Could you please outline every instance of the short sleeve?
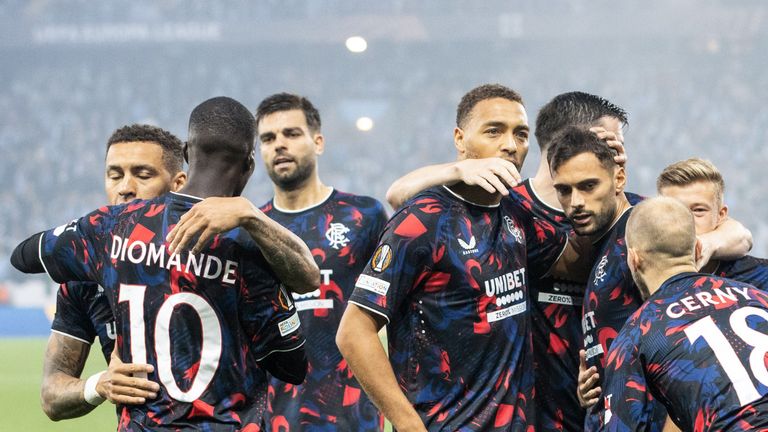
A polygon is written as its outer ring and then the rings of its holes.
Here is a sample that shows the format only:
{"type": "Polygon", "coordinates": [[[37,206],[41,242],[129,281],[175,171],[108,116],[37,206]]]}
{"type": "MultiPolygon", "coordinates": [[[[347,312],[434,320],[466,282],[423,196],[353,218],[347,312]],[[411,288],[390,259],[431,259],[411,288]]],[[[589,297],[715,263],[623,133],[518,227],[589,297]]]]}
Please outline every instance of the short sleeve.
{"type": "Polygon", "coordinates": [[[426,199],[404,207],[396,213],[384,228],[374,252],[357,281],[352,295],[349,301],[376,315],[383,317],[387,322],[391,322],[398,314],[406,298],[431,271],[433,264],[430,258],[434,249],[435,229],[439,226],[440,212],[434,200],[426,199]]]}
{"type": "Polygon", "coordinates": [[[109,208],[102,208],[69,223],[44,232],[40,237],[40,258],[46,271],[53,280],[60,283],[71,281],[97,281],[97,274],[103,258],[108,255],[109,244],[106,238],[114,224],[109,208]]]}
{"type": "Polygon", "coordinates": [[[57,293],[56,312],[51,327],[53,331],[79,340],[88,344],[92,343],[97,334],[89,315],[89,303],[86,298],[95,295],[98,289],[98,285],[94,283],[74,282],[69,282],[61,285],[57,293]]]}
{"type": "Polygon", "coordinates": [[[241,267],[243,271],[241,282],[240,320],[246,335],[250,339],[252,353],[258,362],[274,352],[284,352],[293,350],[302,346],[306,340],[300,330],[300,322],[298,313],[291,297],[269,269],[267,262],[260,254],[250,254],[248,259],[241,267]]]}
{"type": "Polygon", "coordinates": [[[567,242],[568,232],[558,227],[545,219],[535,216],[521,208],[518,208],[516,213],[525,232],[528,266],[531,278],[538,279],[544,277],[551,268],[560,257],[565,249],[567,242]]]}

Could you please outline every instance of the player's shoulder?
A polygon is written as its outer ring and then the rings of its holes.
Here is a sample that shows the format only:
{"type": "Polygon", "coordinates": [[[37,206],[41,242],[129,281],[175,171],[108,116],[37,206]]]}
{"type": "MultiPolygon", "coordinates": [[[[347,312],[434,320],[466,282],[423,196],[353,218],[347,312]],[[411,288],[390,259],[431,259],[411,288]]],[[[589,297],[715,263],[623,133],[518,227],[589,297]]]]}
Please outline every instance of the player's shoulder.
{"type": "Polygon", "coordinates": [[[335,190],[331,197],[331,198],[338,206],[345,207],[351,207],[357,209],[364,215],[375,215],[385,212],[384,206],[380,201],[373,197],[345,192],[339,190],[335,190]]]}
{"type": "Polygon", "coordinates": [[[446,187],[438,186],[420,192],[405,202],[398,212],[405,211],[411,213],[415,213],[430,217],[439,217],[444,214],[453,207],[458,205],[461,201],[447,191],[446,187]]]}
{"type": "Polygon", "coordinates": [[[646,197],[636,193],[625,191],[624,194],[630,204],[634,206],[638,204],[646,199],[646,197]]]}

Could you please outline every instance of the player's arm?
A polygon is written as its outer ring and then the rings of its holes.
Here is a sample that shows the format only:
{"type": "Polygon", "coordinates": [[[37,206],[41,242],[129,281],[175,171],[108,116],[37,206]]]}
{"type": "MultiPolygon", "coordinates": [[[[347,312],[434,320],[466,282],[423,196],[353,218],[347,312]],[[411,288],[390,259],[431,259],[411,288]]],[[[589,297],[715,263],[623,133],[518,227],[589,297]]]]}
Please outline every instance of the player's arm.
{"type": "Polygon", "coordinates": [[[357,380],[374,403],[398,431],[426,431],[421,419],[398,385],[394,373],[378,336],[378,332],[384,324],[383,320],[378,320],[353,303],[349,303],[340,323],[336,338],[336,342],[342,354],[353,371],[357,380]]]}
{"type": "Polygon", "coordinates": [[[490,193],[510,194],[508,189],[517,185],[521,179],[520,175],[513,163],[500,158],[487,158],[485,159],[469,159],[448,163],[423,167],[413,171],[398,179],[391,185],[386,194],[386,199],[393,208],[397,209],[409,199],[420,192],[431,187],[444,184],[449,185],[461,182],[470,185],[478,185],[490,193]]]}
{"type": "Polygon", "coordinates": [[[291,291],[301,294],[311,292],[319,288],[320,280],[319,269],[305,243],[297,236],[267,216],[244,197],[210,197],[196,204],[182,216],[174,228],[168,233],[167,240],[171,251],[182,250],[199,235],[191,249],[192,253],[197,253],[217,234],[241,227],[247,231],[262,251],[272,269],[285,286],[291,291]]]}
{"type": "Polygon", "coordinates": [[[44,359],[43,374],[41,393],[41,402],[43,410],[48,417],[54,421],[79,417],[92,411],[98,404],[89,404],[84,397],[85,380],[79,379],[84,367],[90,348],[89,344],[73,338],[56,333],[52,333],[48,341],[44,359]]]}
{"type": "Polygon", "coordinates": [[[39,251],[41,238],[44,233],[40,232],[26,239],[16,246],[11,256],[11,264],[18,270],[24,273],[32,274],[45,272],[39,251]]]}
{"type": "Polygon", "coordinates": [[[41,395],[41,403],[44,411],[49,418],[55,421],[79,417],[89,413],[97,406],[106,400],[116,404],[143,404],[149,398],[155,398],[160,387],[157,383],[141,378],[132,377],[136,373],[151,373],[153,369],[152,365],[124,364],[114,354],[108,369],[93,375],[87,379],[79,379],[91,348],[88,344],[68,336],[52,333],[46,350],[41,395]]]}
{"type": "Polygon", "coordinates": [[[727,260],[732,260],[740,258],[746,255],[752,249],[752,234],[742,223],[730,218],[726,218],[723,222],[718,225],[714,230],[698,236],[702,246],[700,258],[697,263],[699,268],[707,264],[710,259],[727,260]]]}

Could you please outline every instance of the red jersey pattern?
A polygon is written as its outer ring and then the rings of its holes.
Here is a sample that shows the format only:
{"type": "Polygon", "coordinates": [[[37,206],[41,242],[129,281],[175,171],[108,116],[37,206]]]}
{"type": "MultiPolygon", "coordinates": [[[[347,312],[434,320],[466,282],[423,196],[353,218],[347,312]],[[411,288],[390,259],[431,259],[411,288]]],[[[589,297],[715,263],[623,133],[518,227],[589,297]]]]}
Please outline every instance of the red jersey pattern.
{"type": "Polygon", "coordinates": [[[165,237],[179,219],[199,198],[170,193],[154,199],[99,209],[71,223],[43,233],[41,240],[41,257],[48,273],[56,281],[91,280],[102,286],[115,314],[118,352],[123,362],[152,363],[154,371],[148,378],[161,384],[158,396],[143,405],[123,406],[118,426],[119,431],[198,429],[213,431],[234,431],[241,427],[239,412],[249,401],[267,394],[263,374],[246,369],[246,358],[261,359],[278,350],[285,351],[299,348],[305,342],[299,330],[299,318],[293,303],[275,277],[257,246],[245,231],[237,229],[219,235],[198,254],[168,253],[165,237]]]}
{"type": "Polygon", "coordinates": [[[533,394],[533,366],[528,294],[528,279],[546,272],[562,251],[566,238],[547,221],[535,220],[511,199],[493,207],[478,206],[463,201],[446,188],[438,187],[419,194],[398,211],[387,224],[376,251],[360,277],[350,301],[387,321],[391,364],[402,389],[430,431],[526,431],[535,424],[531,401],[533,394]],[[535,262],[528,263],[528,248],[537,250],[535,262]]]}
{"type": "Polygon", "coordinates": [[[357,278],[372,255],[387,218],[383,205],[373,198],[354,195],[334,190],[322,203],[305,210],[291,212],[278,210],[271,201],[261,208],[267,215],[306,241],[321,271],[321,284],[318,291],[294,297],[307,341],[305,346],[308,362],[308,373],[304,384],[294,385],[272,378],[269,384],[269,403],[266,415],[267,430],[286,432],[291,431],[333,430],[346,431],[378,431],[383,429],[383,418],[356,380],[335,344],[336,331],[357,278]]]}
{"type": "Polygon", "coordinates": [[[768,372],[765,359],[768,348],[768,294],[751,286],[732,280],[699,273],[682,273],[667,280],[631,317],[616,338],[608,354],[603,391],[605,402],[605,431],[648,431],[655,425],[649,401],[654,399],[664,404],[674,422],[684,431],[768,431],[768,372]]]}

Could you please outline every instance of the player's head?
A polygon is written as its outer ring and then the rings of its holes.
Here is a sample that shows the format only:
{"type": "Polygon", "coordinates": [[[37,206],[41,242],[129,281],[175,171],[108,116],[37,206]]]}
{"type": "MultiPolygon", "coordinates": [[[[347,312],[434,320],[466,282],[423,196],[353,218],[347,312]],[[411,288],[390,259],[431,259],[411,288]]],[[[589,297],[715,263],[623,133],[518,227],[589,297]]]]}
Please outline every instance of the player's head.
{"type": "Polygon", "coordinates": [[[217,97],[206,100],[194,108],[190,116],[188,137],[185,152],[190,168],[190,179],[197,173],[218,173],[218,175],[211,176],[204,174],[205,177],[222,181],[229,181],[234,178],[233,191],[236,196],[241,193],[254,169],[254,144],[256,128],[254,118],[248,109],[236,100],[226,97],[217,97]]]}
{"type": "Polygon", "coordinates": [[[578,235],[590,235],[602,232],[608,228],[617,215],[619,201],[618,196],[622,194],[626,181],[624,169],[616,164],[614,160],[615,152],[594,134],[584,127],[572,126],[566,128],[553,139],[551,148],[548,154],[548,161],[558,199],[578,235]]]}
{"type": "Polygon", "coordinates": [[[529,131],[527,114],[520,94],[513,90],[498,84],[486,84],[473,89],[463,96],[457,108],[456,125],[454,132],[454,141],[459,154],[459,159],[468,159],[498,157],[511,161],[520,170],[527,154],[528,149],[529,131]]]}
{"type": "Polygon", "coordinates": [[[181,141],[169,132],[157,127],[141,124],[133,124],[116,129],[108,140],[105,162],[105,189],[109,204],[113,205],[127,202],[137,199],[151,199],[167,192],[179,190],[186,182],[186,174],[182,171],[183,163],[183,146],[181,141]]]}
{"type": "Polygon", "coordinates": [[[652,294],[646,281],[649,275],[661,273],[675,266],[694,266],[695,262],[697,242],[693,218],[688,209],[676,199],[665,197],[657,197],[646,200],[634,207],[626,226],[627,261],[633,277],[645,299],[652,294]]]}
{"type": "Polygon", "coordinates": [[[542,153],[549,149],[554,137],[567,126],[600,126],[611,132],[621,135],[622,129],[627,123],[627,113],[622,108],[599,96],[581,92],[575,91],[558,95],[542,107],[537,115],[535,127],[535,135],[542,153]]]}
{"type": "Polygon", "coordinates": [[[268,97],[259,104],[256,113],[256,118],[261,155],[268,174],[275,185],[284,190],[294,190],[299,188],[317,173],[317,157],[324,151],[324,138],[321,132],[321,122],[319,112],[307,98],[289,93],[279,93],[268,97]]]}
{"type": "Polygon", "coordinates": [[[723,202],[725,184],[723,178],[718,169],[709,161],[697,158],[692,158],[667,166],[657,178],[657,190],[660,195],[677,199],[689,208],[694,217],[697,234],[703,234],[713,230],[728,216],[728,208],[723,202]]]}

